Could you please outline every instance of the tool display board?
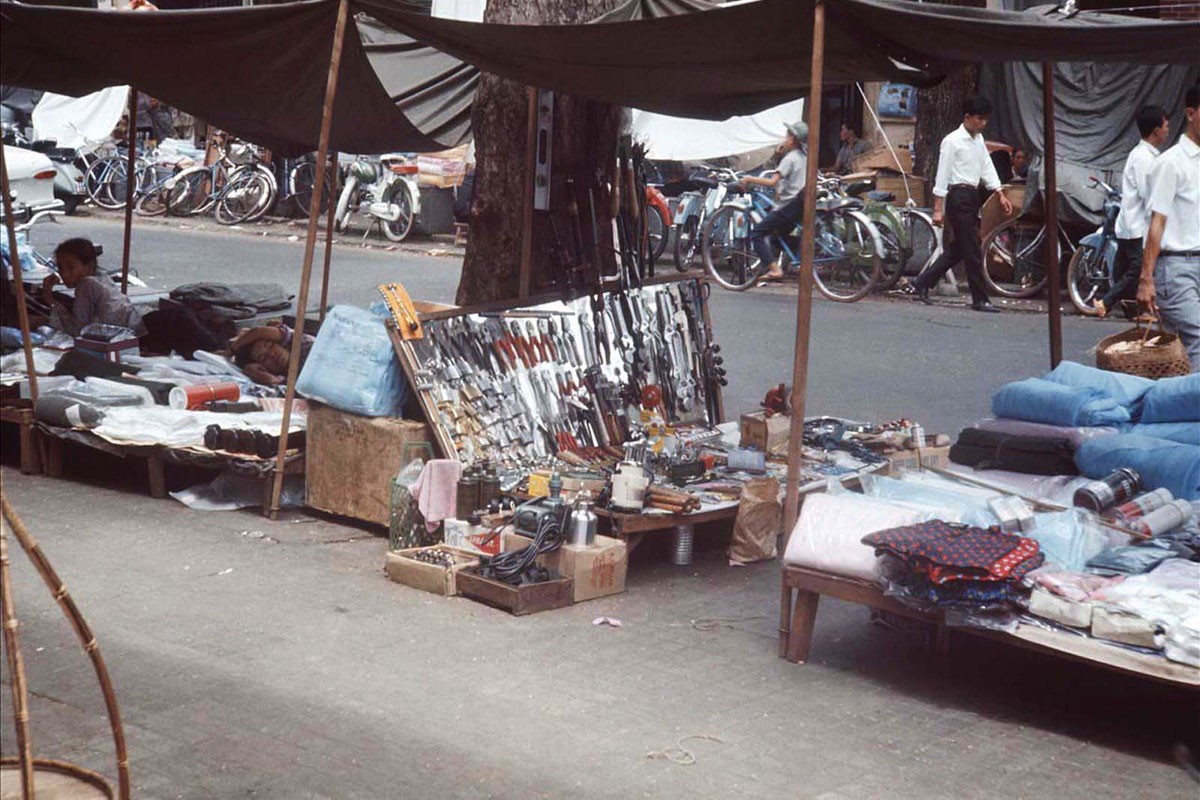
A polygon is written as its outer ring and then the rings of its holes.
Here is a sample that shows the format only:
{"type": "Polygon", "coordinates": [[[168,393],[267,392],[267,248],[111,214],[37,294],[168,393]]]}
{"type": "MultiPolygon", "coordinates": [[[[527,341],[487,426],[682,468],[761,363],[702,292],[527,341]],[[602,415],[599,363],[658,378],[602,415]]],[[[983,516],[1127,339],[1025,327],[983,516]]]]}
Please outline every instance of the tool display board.
{"type": "Polygon", "coordinates": [[[527,470],[551,463],[559,452],[607,453],[642,434],[641,406],[648,400],[667,425],[714,427],[724,416],[720,390],[724,375],[708,312],[708,284],[696,278],[565,300],[522,301],[421,314],[422,338],[406,340],[393,328],[392,342],[444,456],[458,458],[467,466],[485,461],[507,469],[527,470]]]}

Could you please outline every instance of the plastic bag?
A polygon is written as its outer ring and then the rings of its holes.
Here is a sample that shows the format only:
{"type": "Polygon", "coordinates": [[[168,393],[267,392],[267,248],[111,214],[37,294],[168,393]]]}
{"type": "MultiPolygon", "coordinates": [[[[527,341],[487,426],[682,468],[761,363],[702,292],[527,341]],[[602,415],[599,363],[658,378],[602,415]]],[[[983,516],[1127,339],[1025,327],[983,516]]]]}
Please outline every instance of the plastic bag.
{"type": "Polygon", "coordinates": [[[1028,535],[1037,541],[1047,560],[1068,571],[1078,572],[1083,570],[1090,559],[1096,556],[1112,544],[1109,534],[1084,513],[1076,508],[1061,512],[1035,513],[1036,527],[1028,535]]]}
{"type": "Polygon", "coordinates": [[[383,319],[366,310],[351,306],[335,306],[329,313],[314,343],[297,383],[297,390],[300,394],[347,412],[368,416],[398,416],[405,400],[406,383],[383,319]]]}
{"type": "Polygon", "coordinates": [[[841,490],[841,484],[837,483],[838,491],[810,494],[804,498],[797,523],[789,540],[784,558],[787,564],[807,567],[870,581],[876,579],[877,563],[873,548],[862,543],[862,537],[877,531],[913,524],[928,519],[923,512],[859,494],[841,490]]]}
{"type": "Polygon", "coordinates": [[[423,546],[430,543],[422,515],[419,510],[412,489],[424,469],[425,463],[423,459],[417,458],[405,465],[391,480],[389,524],[389,549],[393,551],[423,546]]]}
{"type": "Polygon", "coordinates": [[[999,524],[999,520],[988,506],[987,500],[1000,494],[994,492],[986,495],[976,494],[977,490],[948,484],[944,487],[921,480],[900,480],[865,473],[860,479],[865,495],[889,501],[894,504],[922,512],[933,518],[985,528],[999,524]]]}
{"type": "Polygon", "coordinates": [[[749,481],[744,485],[740,500],[731,542],[727,551],[727,556],[731,564],[742,564],[773,559],[777,556],[776,539],[781,527],[782,506],[779,500],[779,482],[773,478],[757,478],[749,481]]]}

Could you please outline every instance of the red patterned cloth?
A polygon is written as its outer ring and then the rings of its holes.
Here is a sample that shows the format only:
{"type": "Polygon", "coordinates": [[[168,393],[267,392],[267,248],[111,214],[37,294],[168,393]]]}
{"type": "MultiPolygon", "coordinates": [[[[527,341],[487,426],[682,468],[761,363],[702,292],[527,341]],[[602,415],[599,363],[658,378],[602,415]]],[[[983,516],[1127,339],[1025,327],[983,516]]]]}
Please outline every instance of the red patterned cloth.
{"type": "Polygon", "coordinates": [[[951,580],[978,580],[987,581],[1018,580],[1045,561],[1036,540],[1002,532],[997,526],[985,529],[937,520],[873,533],[861,539],[863,543],[875,548],[878,554],[889,553],[905,560],[915,570],[926,574],[934,583],[944,583],[951,580]]]}

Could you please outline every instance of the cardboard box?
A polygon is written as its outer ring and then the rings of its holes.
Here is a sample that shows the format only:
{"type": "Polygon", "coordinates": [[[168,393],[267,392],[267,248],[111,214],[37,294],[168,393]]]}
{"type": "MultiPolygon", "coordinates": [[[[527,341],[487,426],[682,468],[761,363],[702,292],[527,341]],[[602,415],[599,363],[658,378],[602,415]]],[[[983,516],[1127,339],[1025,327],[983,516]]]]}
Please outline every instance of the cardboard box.
{"type": "Polygon", "coordinates": [[[786,448],[789,435],[790,417],[786,415],[776,414],[768,418],[763,411],[742,414],[740,418],[740,443],[742,447],[753,447],[769,454],[786,448]]]}
{"type": "Polygon", "coordinates": [[[928,447],[920,449],[902,450],[888,456],[889,462],[887,468],[878,474],[886,476],[893,476],[902,471],[915,471],[923,469],[944,469],[950,464],[949,457],[950,445],[938,447],[928,447]]]}
{"type": "MultiPolygon", "coordinates": [[[[536,563],[574,580],[573,603],[624,592],[625,588],[628,562],[628,552],[626,544],[623,540],[597,535],[595,542],[591,547],[565,545],[553,552],[540,555],[536,563]]],[[[522,549],[534,543],[531,538],[509,531],[504,538],[503,548],[505,552],[522,549]]]]}
{"type": "Polygon", "coordinates": [[[439,545],[434,547],[410,549],[386,553],[385,572],[392,581],[421,590],[444,596],[457,596],[456,575],[466,567],[478,566],[480,562],[477,556],[466,551],[444,545],[439,545]],[[409,556],[421,550],[439,550],[448,551],[454,556],[455,566],[448,568],[416,560],[409,556]]]}
{"type": "Polygon", "coordinates": [[[414,458],[430,459],[430,451],[411,445],[427,445],[434,440],[425,423],[393,418],[370,418],[347,413],[318,403],[311,403],[307,418],[306,471],[306,505],[317,509],[381,525],[389,525],[391,481],[403,465],[414,458]]]}

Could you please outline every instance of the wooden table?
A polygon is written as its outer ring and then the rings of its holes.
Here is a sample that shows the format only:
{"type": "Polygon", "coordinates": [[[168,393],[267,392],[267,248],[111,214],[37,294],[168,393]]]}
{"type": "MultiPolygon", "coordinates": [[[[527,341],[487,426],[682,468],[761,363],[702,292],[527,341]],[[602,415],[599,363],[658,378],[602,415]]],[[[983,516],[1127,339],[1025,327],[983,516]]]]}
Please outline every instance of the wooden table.
{"type": "Polygon", "coordinates": [[[0,421],[17,425],[19,430],[20,471],[24,474],[40,474],[42,461],[39,440],[35,426],[35,419],[31,402],[27,400],[16,400],[11,403],[7,402],[0,406],[0,421]]]}
{"type": "Polygon", "coordinates": [[[737,516],[738,502],[733,502],[729,504],[688,514],[663,514],[629,513],[596,508],[595,512],[599,518],[608,520],[611,535],[626,541],[630,552],[639,545],[647,533],[662,531],[692,530],[696,524],[732,520],[737,516]]]}
{"type": "MultiPolygon", "coordinates": [[[[936,648],[943,653],[948,652],[949,632],[939,614],[920,612],[884,595],[876,584],[798,566],[785,565],[782,571],[779,655],[794,663],[805,663],[809,657],[819,599],[823,595],[861,604],[880,610],[936,625],[936,648]]],[[[1023,648],[1195,690],[1200,690],[1200,669],[1170,661],[1162,657],[1143,654],[1106,644],[1093,638],[1023,624],[1013,633],[967,628],[955,628],[964,632],[1023,648]]]]}

